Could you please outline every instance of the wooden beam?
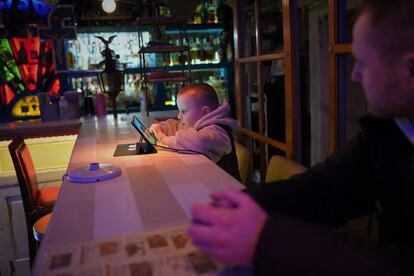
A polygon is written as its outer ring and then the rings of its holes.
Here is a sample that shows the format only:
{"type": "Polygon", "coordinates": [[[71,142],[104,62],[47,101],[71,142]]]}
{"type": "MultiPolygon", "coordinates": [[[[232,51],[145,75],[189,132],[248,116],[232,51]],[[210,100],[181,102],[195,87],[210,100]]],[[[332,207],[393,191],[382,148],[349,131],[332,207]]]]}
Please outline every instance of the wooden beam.
{"type": "Polygon", "coordinates": [[[352,52],[352,43],[348,43],[344,44],[341,44],[333,45],[333,48],[334,54],[347,54],[352,52]]]}
{"type": "Polygon", "coordinates": [[[259,134],[250,130],[243,128],[238,128],[238,132],[242,134],[252,138],[259,141],[270,145],[281,150],[286,151],[286,144],[273,139],[259,134]]]}
{"type": "Polygon", "coordinates": [[[338,57],[336,53],[334,48],[337,43],[337,30],[338,22],[337,18],[338,14],[337,9],[337,0],[328,0],[328,32],[329,54],[328,62],[329,66],[328,95],[329,93],[329,116],[328,120],[329,124],[329,153],[333,153],[338,147],[339,143],[339,119],[339,105],[338,101],[339,97],[338,92],[338,57]]]}
{"type": "Polygon", "coordinates": [[[232,0],[233,14],[233,31],[234,47],[235,69],[235,93],[236,111],[236,115],[238,127],[243,127],[243,113],[247,110],[243,110],[242,95],[244,95],[243,78],[244,73],[243,65],[239,61],[240,57],[240,53],[243,48],[244,26],[241,21],[242,15],[242,4],[241,0],[232,0]]]}
{"type": "Polygon", "coordinates": [[[254,56],[241,58],[237,59],[237,62],[244,63],[250,63],[254,62],[263,61],[280,60],[286,58],[284,50],[279,52],[271,53],[272,54],[267,54],[259,56],[254,56]]]}
{"type": "Polygon", "coordinates": [[[261,61],[278,60],[283,59],[285,58],[285,54],[283,50],[282,51],[269,54],[262,55],[258,57],[258,60],[261,61]]]}
{"type": "Polygon", "coordinates": [[[292,1],[288,0],[282,0],[283,26],[284,49],[285,83],[285,111],[286,117],[285,121],[286,145],[286,156],[290,159],[297,159],[296,152],[298,149],[294,146],[300,144],[296,142],[300,139],[300,121],[298,117],[299,107],[294,103],[300,103],[297,101],[298,93],[298,85],[294,78],[295,70],[295,66],[297,66],[295,58],[295,32],[292,12],[294,12],[292,6],[292,1]]]}
{"type": "MultiPolygon", "coordinates": [[[[261,55],[262,51],[262,42],[261,11],[260,0],[255,0],[255,21],[256,49],[257,61],[256,65],[257,77],[257,82],[258,104],[259,126],[259,134],[264,137],[265,135],[265,124],[264,101],[264,92],[263,90],[264,86],[263,77],[262,62],[258,59],[261,55]]],[[[261,141],[259,145],[260,165],[260,172],[263,177],[266,172],[267,164],[266,159],[265,144],[261,141]]]]}

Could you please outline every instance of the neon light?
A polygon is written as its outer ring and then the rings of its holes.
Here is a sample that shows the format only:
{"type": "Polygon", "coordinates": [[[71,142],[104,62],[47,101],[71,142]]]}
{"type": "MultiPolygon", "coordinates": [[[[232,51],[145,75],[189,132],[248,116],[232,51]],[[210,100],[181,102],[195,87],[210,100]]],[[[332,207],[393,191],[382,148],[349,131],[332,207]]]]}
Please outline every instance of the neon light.
{"type": "Polygon", "coordinates": [[[43,1],[35,0],[33,0],[32,3],[33,6],[36,13],[42,16],[46,16],[47,15],[51,12],[52,8],[52,5],[43,3],[43,1]]]}
{"type": "Polygon", "coordinates": [[[15,117],[36,116],[40,116],[40,111],[38,97],[34,95],[30,96],[26,96],[18,100],[16,104],[13,106],[12,111],[12,115],[15,117]]]}
{"type": "Polygon", "coordinates": [[[55,80],[49,91],[51,95],[55,95],[59,92],[60,88],[60,81],[59,79],[55,79],[55,80]]]}
{"type": "MultiPolygon", "coordinates": [[[[57,1],[46,1],[49,3],[45,3],[45,1],[39,0],[18,0],[17,3],[17,9],[22,11],[26,11],[30,9],[30,2],[32,2],[32,5],[34,10],[38,15],[43,16],[47,16],[51,11],[53,7],[52,6],[52,2],[57,4],[57,1]]],[[[13,8],[13,0],[7,0],[3,1],[0,1],[0,10],[9,10],[13,8]]]]}
{"type": "Polygon", "coordinates": [[[5,95],[6,105],[8,105],[14,97],[16,95],[13,92],[7,84],[5,84],[5,95]]]}
{"type": "Polygon", "coordinates": [[[6,1],[0,1],[0,10],[7,9],[11,9],[12,5],[12,0],[8,0],[6,1]]]}
{"type": "Polygon", "coordinates": [[[19,0],[17,6],[18,10],[28,10],[30,6],[30,4],[28,0],[19,0]]]}

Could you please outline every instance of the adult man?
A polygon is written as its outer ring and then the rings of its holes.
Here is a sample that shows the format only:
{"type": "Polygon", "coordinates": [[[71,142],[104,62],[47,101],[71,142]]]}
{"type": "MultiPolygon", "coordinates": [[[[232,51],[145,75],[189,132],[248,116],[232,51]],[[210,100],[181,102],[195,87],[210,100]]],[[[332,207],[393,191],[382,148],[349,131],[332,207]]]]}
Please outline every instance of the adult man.
{"type": "Polygon", "coordinates": [[[211,195],[216,201],[231,202],[237,208],[220,208],[212,206],[193,206],[194,221],[205,222],[192,224],[188,230],[196,244],[218,260],[230,265],[252,265],[256,275],[414,275],[414,167],[413,163],[414,127],[414,0],[367,0],[354,26],[353,53],[356,59],[352,75],[353,79],[362,83],[368,102],[370,115],[361,119],[362,132],[324,162],[313,167],[303,174],[281,181],[259,187],[252,195],[261,208],[247,195],[237,191],[225,190],[211,195]],[[350,220],[373,212],[377,212],[379,221],[379,243],[370,243],[344,237],[329,230],[344,224],[350,220]]]}

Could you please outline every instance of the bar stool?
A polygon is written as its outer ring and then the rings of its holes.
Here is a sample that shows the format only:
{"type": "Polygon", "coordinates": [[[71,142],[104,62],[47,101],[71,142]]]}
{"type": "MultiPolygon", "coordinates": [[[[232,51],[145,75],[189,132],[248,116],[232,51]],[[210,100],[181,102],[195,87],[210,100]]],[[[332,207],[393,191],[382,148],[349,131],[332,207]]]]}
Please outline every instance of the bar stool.
{"type": "Polygon", "coordinates": [[[50,220],[52,215],[52,213],[49,213],[36,221],[33,226],[33,234],[36,241],[40,242],[42,239],[46,231],[50,220]]]}
{"type": "Polygon", "coordinates": [[[249,150],[245,147],[239,143],[235,141],[235,145],[236,153],[238,161],[238,165],[241,179],[241,181],[245,186],[249,186],[250,182],[250,177],[251,163],[250,165],[251,159],[251,154],[249,150]]]}
{"type": "Polygon", "coordinates": [[[32,159],[29,151],[22,137],[16,137],[8,146],[16,173],[23,203],[26,221],[28,237],[30,263],[32,263],[35,256],[37,245],[32,229],[36,222],[44,216],[52,211],[53,206],[61,187],[52,187],[39,189],[36,175],[32,159]]]}
{"type": "Polygon", "coordinates": [[[267,171],[265,182],[266,183],[270,182],[289,178],[291,176],[304,172],[307,168],[299,163],[291,160],[285,157],[277,155],[273,155],[271,159],[268,166],[267,171]]]}

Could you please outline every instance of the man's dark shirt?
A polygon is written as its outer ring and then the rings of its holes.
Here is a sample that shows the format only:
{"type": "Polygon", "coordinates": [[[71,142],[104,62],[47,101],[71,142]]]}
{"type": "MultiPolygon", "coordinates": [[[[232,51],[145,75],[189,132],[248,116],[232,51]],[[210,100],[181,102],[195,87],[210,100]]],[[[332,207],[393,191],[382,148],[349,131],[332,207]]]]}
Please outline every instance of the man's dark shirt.
{"type": "Polygon", "coordinates": [[[362,132],[324,162],[313,167],[304,173],[286,180],[263,185],[251,192],[256,201],[270,214],[259,240],[254,259],[255,274],[260,275],[414,275],[414,196],[413,147],[398,127],[394,120],[383,120],[365,117],[361,120],[362,132]],[[372,213],[376,211],[379,221],[379,243],[349,239],[333,232],[330,228],[342,226],[350,220],[372,213]]]}

